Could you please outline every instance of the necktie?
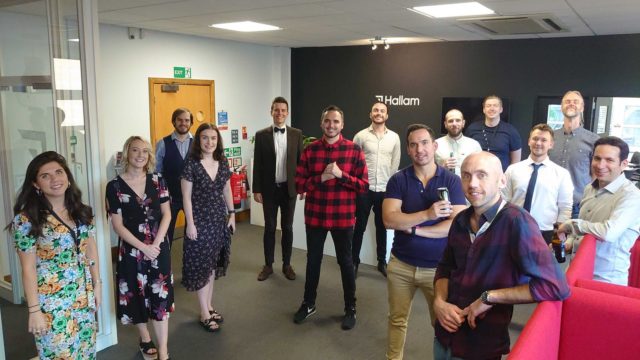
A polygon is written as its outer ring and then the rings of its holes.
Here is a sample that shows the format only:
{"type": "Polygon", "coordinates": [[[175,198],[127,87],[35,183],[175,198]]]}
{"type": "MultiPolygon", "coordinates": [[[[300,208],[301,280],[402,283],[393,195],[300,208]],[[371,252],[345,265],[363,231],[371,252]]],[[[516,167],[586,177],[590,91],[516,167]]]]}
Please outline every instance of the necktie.
{"type": "Polygon", "coordinates": [[[533,195],[538,174],[538,169],[544,164],[532,164],[533,168],[533,170],[527,189],[525,197],[525,199],[523,207],[524,209],[530,212],[532,200],[533,195]]]}
{"type": "Polygon", "coordinates": [[[275,127],[272,129],[274,129],[274,133],[278,133],[279,132],[283,134],[285,133],[285,128],[281,128],[275,127]]]}

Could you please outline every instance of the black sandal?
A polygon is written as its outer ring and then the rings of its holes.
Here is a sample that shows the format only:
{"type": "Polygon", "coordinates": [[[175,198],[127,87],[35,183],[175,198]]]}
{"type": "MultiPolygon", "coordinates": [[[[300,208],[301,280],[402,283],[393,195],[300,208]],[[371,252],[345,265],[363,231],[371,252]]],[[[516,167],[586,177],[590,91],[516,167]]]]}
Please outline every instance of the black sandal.
{"type": "Polygon", "coordinates": [[[142,355],[145,360],[156,360],[158,356],[158,352],[156,347],[152,340],[148,342],[144,342],[140,339],[139,348],[142,355]],[[152,350],[156,350],[153,353],[152,350]]]}
{"type": "Polygon", "coordinates": [[[209,318],[209,319],[199,321],[200,325],[208,332],[216,332],[220,330],[220,326],[218,324],[213,318],[209,318]],[[212,328],[211,325],[215,323],[215,327],[212,328]]]}
{"type": "Polygon", "coordinates": [[[209,313],[211,315],[211,319],[217,323],[220,324],[224,322],[224,319],[222,315],[215,310],[210,310],[209,313]]]}

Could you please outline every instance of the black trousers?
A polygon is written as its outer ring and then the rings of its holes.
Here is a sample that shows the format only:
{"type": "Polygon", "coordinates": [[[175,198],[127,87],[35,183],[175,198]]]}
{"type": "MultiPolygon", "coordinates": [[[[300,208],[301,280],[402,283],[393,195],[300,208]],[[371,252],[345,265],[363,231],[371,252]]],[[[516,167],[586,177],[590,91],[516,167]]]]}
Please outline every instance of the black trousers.
{"type": "Polygon", "coordinates": [[[356,222],[353,237],[353,253],[352,258],[354,264],[360,264],[360,259],[359,255],[362,247],[363,235],[366,229],[370,212],[373,207],[376,230],[376,249],[378,262],[386,261],[387,237],[387,232],[384,226],[382,215],[382,205],[385,194],[384,192],[376,192],[369,190],[367,194],[362,195],[358,195],[356,205],[356,222]]]}
{"type": "Polygon", "coordinates": [[[292,251],[293,235],[292,225],[294,216],[296,200],[295,193],[292,198],[289,196],[286,183],[276,187],[273,198],[268,198],[263,195],[263,211],[265,224],[263,238],[265,265],[272,266],[274,261],[275,243],[275,237],[277,222],[277,214],[279,208],[281,213],[281,222],[280,222],[282,233],[281,241],[283,265],[290,265],[292,251]]]}
{"type": "Polygon", "coordinates": [[[345,305],[345,308],[351,308],[355,307],[355,280],[353,264],[351,258],[351,249],[353,229],[330,230],[306,226],[307,242],[307,257],[306,276],[304,298],[304,302],[310,305],[314,305],[317,295],[317,288],[319,282],[324,245],[327,233],[330,231],[333,239],[337,260],[340,267],[345,305]]]}
{"type": "Polygon", "coordinates": [[[170,205],[171,211],[171,219],[168,230],[167,229],[167,234],[171,243],[173,242],[174,236],[175,227],[177,219],[178,213],[183,210],[183,205],[182,200],[181,198],[179,202],[175,201],[171,201],[170,205]]]}

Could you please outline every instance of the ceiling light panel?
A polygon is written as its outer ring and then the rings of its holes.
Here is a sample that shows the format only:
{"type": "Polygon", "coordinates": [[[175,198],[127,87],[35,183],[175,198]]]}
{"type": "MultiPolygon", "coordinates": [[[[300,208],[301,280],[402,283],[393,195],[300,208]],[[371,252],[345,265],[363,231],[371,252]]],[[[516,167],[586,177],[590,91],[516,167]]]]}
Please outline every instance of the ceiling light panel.
{"type": "Polygon", "coordinates": [[[438,18],[459,17],[496,14],[494,11],[477,2],[468,2],[464,3],[460,3],[428,6],[419,6],[408,9],[430,17],[438,18]]]}
{"type": "Polygon", "coordinates": [[[254,32],[267,31],[280,30],[281,28],[274,26],[255,22],[251,21],[244,21],[240,22],[224,23],[218,24],[214,24],[210,25],[210,27],[243,32],[254,32]]]}

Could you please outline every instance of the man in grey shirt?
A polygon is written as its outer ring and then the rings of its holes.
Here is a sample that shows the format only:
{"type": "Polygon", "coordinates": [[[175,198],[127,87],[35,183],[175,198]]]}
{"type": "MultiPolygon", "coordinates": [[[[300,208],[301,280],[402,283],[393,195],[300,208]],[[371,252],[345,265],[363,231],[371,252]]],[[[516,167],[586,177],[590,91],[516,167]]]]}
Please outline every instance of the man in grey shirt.
{"type": "Polygon", "coordinates": [[[555,146],[549,152],[549,158],[555,163],[565,168],[569,171],[574,186],[573,199],[572,218],[577,218],[579,211],[579,205],[582,198],[585,186],[591,182],[592,178],[590,174],[590,164],[594,142],[598,140],[599,136],[583,128],[583,119],[584,101],[580,92],[575,90],[571,90],[566,92],[562,99],[561,106],[561,110],[564,116],[563,127],[554,131],[555,146]]]}

